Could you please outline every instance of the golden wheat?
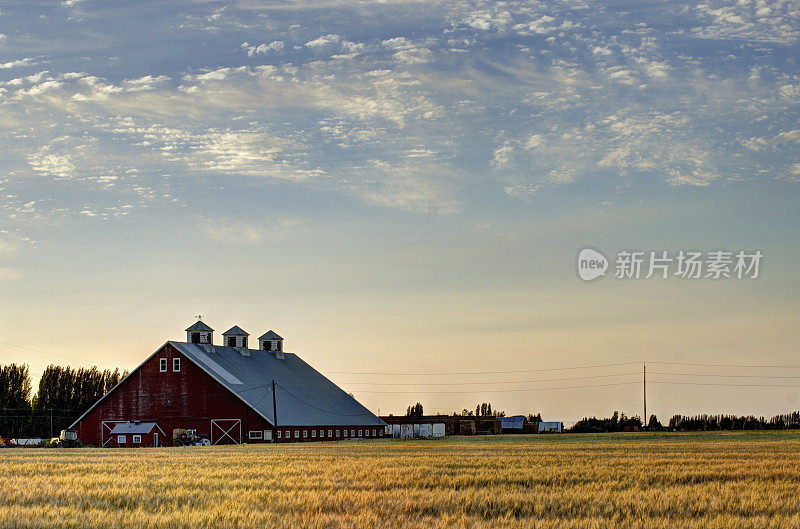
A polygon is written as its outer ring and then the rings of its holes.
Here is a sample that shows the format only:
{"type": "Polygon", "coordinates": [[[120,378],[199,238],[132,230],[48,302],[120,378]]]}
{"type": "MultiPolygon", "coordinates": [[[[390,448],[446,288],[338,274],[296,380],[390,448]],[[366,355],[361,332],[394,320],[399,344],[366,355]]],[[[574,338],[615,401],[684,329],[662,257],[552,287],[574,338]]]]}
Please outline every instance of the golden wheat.
{"type": "Polygon", "coordinates": [[[478,437],[427,441],[358,441],[314,444],[144,449],[8,449],[0,452],[0,527],[50,528],[129,527],[139,528],[296,527],[322,528],[447,527],[480,528],[524,527],[551,528],[619,527],[774,528],[800,527],[800,435],[789,433],[736,434],[478,437]]]}

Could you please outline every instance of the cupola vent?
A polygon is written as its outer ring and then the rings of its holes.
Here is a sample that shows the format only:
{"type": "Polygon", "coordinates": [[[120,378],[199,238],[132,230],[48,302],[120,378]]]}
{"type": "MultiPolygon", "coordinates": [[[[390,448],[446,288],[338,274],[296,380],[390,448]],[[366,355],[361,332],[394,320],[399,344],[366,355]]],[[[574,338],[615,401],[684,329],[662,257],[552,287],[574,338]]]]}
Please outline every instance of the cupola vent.
{"type": "Polygon", "coordinates": [[[248,339],[249,333],[248,333],[236,325],[230,329],[223,333],[223,346],[242,348],[247,349],[248,345],[248,339]]]}
{"type": "Polygon", "coordinates": [[[259,337],[259,349],[261,350],[273,352],[277,358],[283,358],[283,338],[273,331],[270,330],[259,337]]]}
{"type": "Polygon", "coordinates": [[[186,329],[187,335],[187,343],[202,344],[213,344],[213,334],[214,330],[199,319],[198,321],[186,329]]]}

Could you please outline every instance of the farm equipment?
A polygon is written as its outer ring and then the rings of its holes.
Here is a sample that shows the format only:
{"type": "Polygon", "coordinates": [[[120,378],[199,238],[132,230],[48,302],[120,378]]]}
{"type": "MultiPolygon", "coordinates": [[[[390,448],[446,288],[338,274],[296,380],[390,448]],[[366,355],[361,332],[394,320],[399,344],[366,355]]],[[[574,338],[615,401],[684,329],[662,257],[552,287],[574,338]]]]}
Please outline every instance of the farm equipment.
{"type": "Polygon", "coordinates": [[[173,446],[206,446],[210,445],[210,441],[204,436],[200,434],[197,434],[196,430],[192,429],[173,429],[173,446]]]}
{"type": "Polygon", "coordinates": [[[50,444],[51,447],[66,448],[78,448],[83,446],[81,441],[78,439],[76,430],[72,429],[61,430],[59,437],[55,437],[51,439],[50,444]]]}

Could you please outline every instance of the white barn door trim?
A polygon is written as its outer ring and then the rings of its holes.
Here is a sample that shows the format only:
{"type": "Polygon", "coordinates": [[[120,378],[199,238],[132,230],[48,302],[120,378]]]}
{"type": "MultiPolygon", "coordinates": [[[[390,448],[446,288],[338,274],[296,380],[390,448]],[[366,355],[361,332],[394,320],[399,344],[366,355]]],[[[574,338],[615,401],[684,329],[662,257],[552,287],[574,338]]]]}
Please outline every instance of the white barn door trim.
{"type": "Polygon", "coordinates": [[[211,444],[215,445],[227,439],[231,441],[235,444],[241,444],[241,419],[211,419],[210,438],[211,444]],[[215,426],[218,431],[219,436],[215,441],[215,426]],[[235,431],[238,426],[238,433],[235,431]]]}
{"type": "Polygon", "coordinates": [[[104,421],[101,421],[101,446],[106,447],[108,443],[112,441],[113,439],[111,432],[116,424],[129,422],[128,421],[112,420],[108,420],[104,421]]]}

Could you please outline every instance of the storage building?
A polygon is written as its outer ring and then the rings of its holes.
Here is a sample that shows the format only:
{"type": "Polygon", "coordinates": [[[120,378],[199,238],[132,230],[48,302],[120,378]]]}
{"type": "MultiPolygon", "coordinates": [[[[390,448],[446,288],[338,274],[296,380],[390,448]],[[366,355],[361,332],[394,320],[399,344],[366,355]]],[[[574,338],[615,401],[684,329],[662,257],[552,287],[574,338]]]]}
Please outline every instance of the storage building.
{"type": "Polygon", "coordinates": [[[142,446],[168,445],[173,443],[164,433],[179,430],[193,430],[214,444],[272,442],[301,442],[383,437],[386,424],[345,392],[293,353],[284,352],[283,339],[272,330],[259,337],[259,349],[248,349],[247,332],[236,326],[223,333],[224,345],[213,345],[213,329],[200,320],[187,329],[187,342],[167,341],[72,424],[82,443],[101,446],[132,446],[132,435],[141,435],[142,446]],[[146,433],[122,432],[132,424],[143,430],[145,424],[156,425],[146,433]]]}

